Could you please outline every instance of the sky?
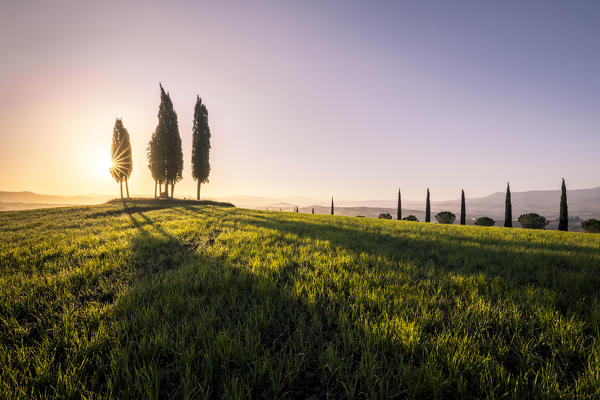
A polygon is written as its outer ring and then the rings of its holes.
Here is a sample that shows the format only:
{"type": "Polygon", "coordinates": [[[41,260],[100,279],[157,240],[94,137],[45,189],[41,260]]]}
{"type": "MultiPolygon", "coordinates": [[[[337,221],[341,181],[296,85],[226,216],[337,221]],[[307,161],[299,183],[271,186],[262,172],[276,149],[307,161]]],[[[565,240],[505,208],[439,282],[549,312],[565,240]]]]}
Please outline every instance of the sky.
{"type": "Polygon", "coordinates": [[[146,146],[156,126],[160,98],[159,81],[171,95],[178,118],[184,156],[184,179],[175,186],[175,196],[194,196],[195,186],[190,170],[193,109],[198,94],[207,106],[212,137],[210,182],[201,189],[206,197],[225,197],[234,195],[331,197],[356,200],[393,198],[400,187],[406,199],[422,199],[428,186],[434,200],[456,199],[464,188],[467,197],[477,197],[504,190],[508,180],[513,191],[558,189],[563,176],[569,189],[600,187],[600,1],[317,1],[72,2],[26,1],[0,2],[0,190],[63,194],[118,194],[118,186],[107,171],[114,120],[121,117],[131,136],[134,166],[129,184],[131,195],[150,195],[155,188],[146,161],[146,146]]]}

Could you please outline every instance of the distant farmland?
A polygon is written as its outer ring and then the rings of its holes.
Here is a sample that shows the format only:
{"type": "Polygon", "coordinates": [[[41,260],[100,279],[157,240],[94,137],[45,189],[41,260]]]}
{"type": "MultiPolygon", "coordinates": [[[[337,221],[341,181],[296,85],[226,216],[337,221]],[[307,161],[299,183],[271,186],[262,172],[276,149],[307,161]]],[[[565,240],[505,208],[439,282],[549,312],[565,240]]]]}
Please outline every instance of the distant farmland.
{"type": "Polygon", "coordinates": [[[198,202],[134,200],[91,206],[0,213],[0,398],[313,398],[600,398],[600,234],[444,225],[296,213],[256,211],[198,202]]]}

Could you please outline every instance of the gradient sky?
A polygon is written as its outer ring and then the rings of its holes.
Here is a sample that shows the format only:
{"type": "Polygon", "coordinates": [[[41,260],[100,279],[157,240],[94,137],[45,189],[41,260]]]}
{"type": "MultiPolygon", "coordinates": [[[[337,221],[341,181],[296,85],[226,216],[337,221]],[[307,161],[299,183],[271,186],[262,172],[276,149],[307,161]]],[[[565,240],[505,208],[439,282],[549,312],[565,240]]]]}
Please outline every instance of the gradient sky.
{"type": "Polygon", "coordinates": [[[1,2],[0,7],[0,190],[29,190],[51,194],[119,193],[106,167],[115,117],[121,117],[132,138],[134,166],[129,188],[133,195],[152,194],[154,186],[146,164],[145,147],[157,123],[160,81],[171,95],[178,116],[184,154],[184,179],[176,187],[176,196],[196,193],[190,170],[192,117],[196,93],[207,105],[212,136],[210,183],[202,191],[207,196],[248,195],[329,197],[352,199],[393,198],[399,186],[406,198],[419,199],[430,186],[433,200],[457,198],[462,187],[470,198],[504,190],[507,179],[513,190],[558,189],[564,176],[570,189],[600,186],[600,1],[567,1],[399,1],[381,2],[351,1],[137,2],[1,2]]]}

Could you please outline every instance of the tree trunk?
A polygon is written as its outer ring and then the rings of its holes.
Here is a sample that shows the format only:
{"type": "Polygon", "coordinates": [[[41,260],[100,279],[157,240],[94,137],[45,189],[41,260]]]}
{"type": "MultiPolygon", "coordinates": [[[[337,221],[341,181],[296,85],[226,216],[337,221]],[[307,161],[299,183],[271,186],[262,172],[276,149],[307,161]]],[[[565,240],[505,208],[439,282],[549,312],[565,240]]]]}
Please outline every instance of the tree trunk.
{"type": "Polygon", "coordinates": [[[128,185],[128,180],[127,177],[125,180],[126,192],[128,200],[130,198],[129,194],[128,185]]]}
{"type": "Polygon", "coordinates": [[[123,190],[122,179],[120,179],[120,196],[122,200],[123,198],[123,190]]]}
{"type": "Polygon", "coordinates": [[[155,179],[155,186],[154,197],[156,200],[157,194],[157,182],[155,179]]]}
{"type": "Polygon", "coordinates": [[[197,186],[197,200],[200,200],[200,191],[201,183],[198,179],[197,186]]]}
{"type": "Polygon", "coordinates": [[[174,196],[174,182],[171,182],[171,198],[175,197],[174,196]]]}

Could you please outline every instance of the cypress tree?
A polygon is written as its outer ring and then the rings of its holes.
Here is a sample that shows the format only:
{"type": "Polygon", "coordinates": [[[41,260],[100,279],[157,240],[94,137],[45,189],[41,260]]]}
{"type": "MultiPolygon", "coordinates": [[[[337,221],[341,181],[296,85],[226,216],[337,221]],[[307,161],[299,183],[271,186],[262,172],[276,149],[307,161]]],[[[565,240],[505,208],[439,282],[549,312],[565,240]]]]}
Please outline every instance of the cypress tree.
{"type": "Polygon", "coordinates": [[[426,200],[425,220],[425,222],[429,222],[431,221],[430,214],[431,213],[430,206],[430,192],[428,187],[427,191],[426,200]]]}
{"type": "Polygon", "coordinates": [[[171,184],[171,198],[174,194],[174,187],[175,183],[182,179],[183,159],[181,140],[179,133],[177,117],[169,94],[165,92],[164,88],[159,84],[161,92],[161,101],[158,114],[158,124],[155,132],[157,157],[159,161],[158,165],[161,169],[159,176],[161,177],[160,181],[164,181],[167,195],[168,197],[168,185],[171,184]]]}
{"type": "Polygon", "coordinates": [[[561,195],[560,206],[560,210],[559,225],[558,229],[562,231],[568,231],[568,215],[567,200],[566,187],[564,178],[562,178],[561,195]]]}
{"type": "Polygon", "coordinates": [[[461,190],[461,204],[460,223],[462,225],[466,225],[466,208],[465,199],[464,190],[461,190]]]}
{"type": "Polygon", "coordinates": [[[198,95],[194,111],[192,150],[192,176],[197,182],[197,200],[200,200],[200,191],[201,183],[207,183],[210,171],[209,156],[211,132],[208,123],[208,116],[207,109],[198,95]]]}
{"type": "Polygon", "coordinates": [[[110,169],[111,174],[115,180],[120,183],[120,193],[122,199],[123,197],[123,182],[125,182],[127,198],[129,198],[128,181],[132,171],[132,153],[129,135],[128,131],[124,126],[121,119],[117,118],[113,130],[111,150],[111,155],[112,165],[110,169]]]}
{"type": "Polygon", "coordinates": [[[314,214],[314,206],[312,209],[312,214],[314,214]]]}
{"type": "Polygon", "coordinates": [[[332,196],[331,207],[331,215],[334,215],[334,205],[333,198],[332,196]]]}
{"type": "Polygon", "coordinates": [[[505,204],[505,216],[504,227],[512,227],[512,209],[511,196],[509,182],[507,185],[505,204]]]}
{"type": "Polygon", "coordinates": [[[156,190],[158,185],[158,196],[162,195],[162,184],[165,178],[165,161],[163,153],[161,149],[163,139],[158,136],[158,131],[154,131],[146,149],[147,153],[148,167],[155,182],[155,198],[156,196],[156,190]]]}
{"type": "Polygon", "coordinates": [[[402,219],[401,206],[401,192],[399,188],[398,192],[398,196],[397,213],[397,220],[401,220],[402,219]]]}

